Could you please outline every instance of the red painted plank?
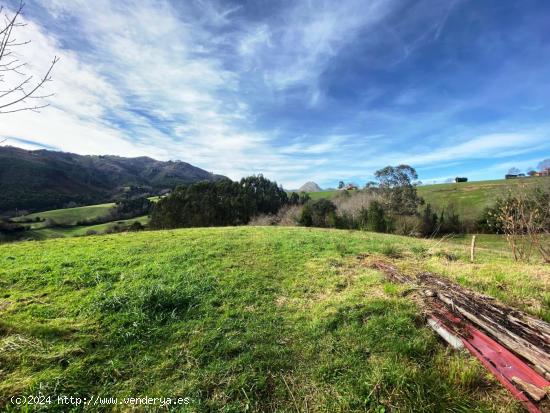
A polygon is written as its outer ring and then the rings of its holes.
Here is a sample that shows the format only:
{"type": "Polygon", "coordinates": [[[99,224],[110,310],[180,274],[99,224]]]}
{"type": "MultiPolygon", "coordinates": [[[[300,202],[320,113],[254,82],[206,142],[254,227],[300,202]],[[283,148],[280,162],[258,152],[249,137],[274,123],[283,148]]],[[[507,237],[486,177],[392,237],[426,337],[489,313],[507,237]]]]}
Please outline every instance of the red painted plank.
{"type": "Polygon", "coordinates": [[[497,369],[499,369],[508,380],[512,381],[512,377],[517,377],[524,381],[534,385],[542,389],[546,387],[550,386],[550,383],[511,352],[478,330],[471,327],[470,329],[472,336],[466,340],[477,349],[480,353],[494,364],[497,369]]]}
{"type": "Polygon", "coordinates": [[[431,316],[444,326],[453,325],[455,331],[459,331],[459,334],[464,344],[472,354],[482,362],[485,366],[525,407],[530,413],[540,413],[538,407],[528,398],[524,392],[516,387],[512,380],[513,376],[542,389],[550,386],[549,382],[532,369],[524,362],[503,346],[483,333],[454,315],[440,306],[437,316],[433,315],[431,316]]]}
{"type": "Polygon", "coordinates": [[[498,369],[487,359],[473,346],[466,340],[464,340],[464,344],[473,355],[494,375],[496,379],[508,389],[514,397],[520,401],[527,410],[531,413],[542,413],[538,407],[524,394],[524,392],[516,388],[515,385],[506,378],[499,369],[498,369]]]}

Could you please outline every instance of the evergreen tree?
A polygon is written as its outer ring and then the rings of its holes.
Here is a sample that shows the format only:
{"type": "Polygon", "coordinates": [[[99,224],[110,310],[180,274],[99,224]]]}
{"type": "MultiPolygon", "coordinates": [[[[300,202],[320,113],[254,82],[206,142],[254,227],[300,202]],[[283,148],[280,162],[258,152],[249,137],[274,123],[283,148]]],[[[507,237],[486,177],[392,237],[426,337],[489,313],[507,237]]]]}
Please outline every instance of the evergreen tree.
{"type": "Polygon", "coordinates": [[[275,183],[260,175],[244,178],[239,182],[234,182],[228,179],[219,180],[214,182],[206,181],[179,187],[169,196],[160,200],[153,208],[150,225],[153,228],[163,228],[240,225],[248,223],[251,218],[259,214],[273,214],[289,201],[286,192],[275,183]]]}
{"type": "Polygon", "coordinates": [[[431,205],[427,204],[422,214],[421,219],[421,232],[423,236],[429,236],[433,235],[438,232],[438,218],[436,213],[432,209],[431,205]]]}
{"type": "Polygon", "coordinates": [[[366,226],[367,230],[377,232],[385,232],[387,229],[387,224],[383,206],[377,201],[373,201],[369,206],[367,212],[367,222],[366,226]]]}

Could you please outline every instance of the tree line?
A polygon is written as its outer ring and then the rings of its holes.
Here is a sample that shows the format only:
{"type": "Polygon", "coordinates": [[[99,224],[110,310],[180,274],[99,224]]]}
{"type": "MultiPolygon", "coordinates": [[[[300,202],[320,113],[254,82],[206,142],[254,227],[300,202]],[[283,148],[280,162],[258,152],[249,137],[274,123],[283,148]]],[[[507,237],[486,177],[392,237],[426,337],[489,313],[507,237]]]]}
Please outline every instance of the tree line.
{"type": "Polygon", "coordinates": [[[213,182],[206,181],[178,187],[167,197],[160,200],[155,206],[151,214],[150,227],[157,229],[163,229],[181,227],[226,226],[247,224],[253,216],[264,214],[274,214],[284,205],[294,202],[300,202],[300,196],[293,196],[289,197],[282,187],[260,175],[243,178],[237,182],[226,179],[213,182]]]}

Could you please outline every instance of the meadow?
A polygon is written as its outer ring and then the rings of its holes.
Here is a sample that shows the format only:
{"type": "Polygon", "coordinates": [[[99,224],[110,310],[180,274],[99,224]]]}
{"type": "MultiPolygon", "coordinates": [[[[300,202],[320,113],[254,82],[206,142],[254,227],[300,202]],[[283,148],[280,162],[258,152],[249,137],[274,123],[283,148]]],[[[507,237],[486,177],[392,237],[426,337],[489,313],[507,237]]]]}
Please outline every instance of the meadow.
{"type": "MultiPolygon", "coordinates": [[[[504,249],[494,249],[500,239],[480,240],[478,259],[471,265],[463,240],[426,240],[365,232],[306,228],[262,227],[226,227],[143,232],[25,242],[0,245],[0,406],[0,410],[17,411],[6,398],[26,394],[126,396],[188,396],[192,403],[175,411],[204,412],[214,411],[403,412],[509,412],[522,410],[476,361],[465,354],[450,351],[425,324],[413,299],[400,286],[385,281],[380,273],[368,267],[371,259],[391,260],[404,271],[435,271],[550,321],[549,270],[536,260],[529,264],[515,264],[504,249]]],[[[91,411],[112,410],[104,406],[90,406],[91,411]]],[[[48,411],[67,411],[61,406],[49,406],[48,411]]]]}
{"type": "MultiPolygon", "coordinates": [[[[79,222],[87,221],[92,222],[107,216],[115,208],[116,203],[109,203],[53,210],[34,213],[19,217],[13,218],[13,222],[18,222],[27,227],[29,229],[24,234],[23,239],[32,240],[42,240],[50,238],[59,238],[89,235],[107,233],[111,231],[115,228],[128,228],[132,224],[137,222],[145,226],[149,223],[149,216],[139,216],[134,218],[114,220],[98,224],[82,225],[78,225],[79,222]],[[55,222],[55,225],[48,224],[50,220],[55,222]]],[[[158,196],[148,198],[151,202],[156,202],[161,198],[158,196]]],[[[10,242],[14,240],[8,237],[5,241],[10,242]]]]}
{"type": "Polygon", "coordinates": [[[63,227],[44,227],[40,226],[40,223],[33,225],[33,229],[27,233],[30,238],[37,240],[42,240],[50,238],[58,238],[91,235],[106,233],[115,226],[129,227],[132,223],[137,222],[145,226],[149,221],[148,215],[124,220],[118,220],[100,224],[90,225],[78,225],[63,227]]]}
{"type": "MultiPolygon", "coordinates": [[[[485,208],[493,204],[498,197],[504,196],[509,189],[517,189],[518,185],[546,187],[550,185],[550,178],[546,177],[509,180],[481,181],[477,182],[426,185],[418,187],[418,194],[439,211],[452,205],[455,211],[461,219],[474,221],[478,219],[485,208]]],[[[39,212],[13,219],[17,222],[27,221],[39,218],[43,221],[26,223],[31,230],[25,233],[25,239],[43,240],[48,238],[82,236],[92,233],[104,233],[110,231],[116,223],[120,227],[127,227],[136,221],[144,225],[149,222],[149,218],[145,216],[93,225],[76,225],[80,221],[92,221],[107,215],[115,205],[114,203],[101,204],[39,212]],[[50,219],[62,225],[58,226],[47,227],[45,220],[50,219]]],[[[310,192],[309,196],[314,200],[323,198],[332,199],[341,191],[332,191],[310,192]]],[[[159,197],[151,197],[150,200],[154,202],[158,201],[159,197]]]]}
{"type": "MultiPolygon", "coordinates": [[[[477,220],[481,215],[484,209],[490,206],[495,202],[497,198],[506,196],[508,190],[517,190],[519,186],[532,187],[550,187],[550,177],[533,177],[520,179],[479,181],[460,183],[452,183],[425,185],[418,186],[418,194],[428,203],[429,203],[438,210],[452,206],[457,214],[464,220],[477,220]]],[[[318,199],[325,198],[330,199],[335,197],[340,191],[335,190],[331,191],[312,192],[308,195],[313,199],[318,199]]]]}
{"type": "MultiPolygon", "coordinates": [[[[30,220],[38,218],[42,220],[51,219],[59,223],[69,225],[76,225],[77,221],[92,220],[107,215],[109,212],[115,205],[114,203],[104,203],[106,204],[101,204],[86,206],[53,210],[34,213],[20,218],[18,219],[30,220]]],[[[38,221],[32,228],[40,228],[40,223],[38,221]]],[[[16,217],[14,221],[19,221],[16,217]]]]}

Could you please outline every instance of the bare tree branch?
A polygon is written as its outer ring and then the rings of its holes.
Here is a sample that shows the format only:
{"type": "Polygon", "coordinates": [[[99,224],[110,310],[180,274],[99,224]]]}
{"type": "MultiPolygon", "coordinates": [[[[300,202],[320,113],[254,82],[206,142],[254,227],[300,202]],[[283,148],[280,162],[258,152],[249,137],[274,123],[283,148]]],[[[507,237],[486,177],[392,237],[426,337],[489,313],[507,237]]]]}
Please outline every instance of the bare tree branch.
{"type": "MultiPolygon", "coordinates": [[[[28,104],[28,99],[36,99],[41,100],[53,96],[53,93],[38,93],[48,82],[52,81],[51,73],[55,65],[60,59],[56,56],[52,61],[44,75],[36,81],[33,81],[35,77],[24,73],[22,69],[28,65],[11,56],[17,56],[17,54],[13,54],[15,48],[29,44],[31,41],[19,41],[13,37],[14,29],[26,26],[19,21],[25,3],[21,1],[18,8],[11,17],[4,13],[4,21],[3,26],[0,26],[0,82],[9,85],[4,90],[0,90],[0,114],[12,113],[26,110],[33,111],[37,111],[49,105],[48,103],[28,104]],[[17,77],[23,78],[17,81],[17,77]]],[[[4,8],[0,6],[0,17],[4,11],[4,8]]]]}

